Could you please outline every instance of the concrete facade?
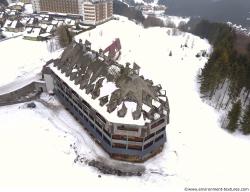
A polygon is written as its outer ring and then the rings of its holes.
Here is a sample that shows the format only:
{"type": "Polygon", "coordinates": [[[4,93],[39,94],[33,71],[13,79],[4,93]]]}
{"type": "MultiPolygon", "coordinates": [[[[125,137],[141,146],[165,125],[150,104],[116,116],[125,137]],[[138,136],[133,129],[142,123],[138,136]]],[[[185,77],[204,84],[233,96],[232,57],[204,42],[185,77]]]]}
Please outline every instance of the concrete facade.
{"type": "Polygon", "coordinates": [[[113,17],[113,1],[111,0],[99,0],[95,1],[83,0],[52,0],[54,1],[48,0],[32,0],[33,9],[38,13],[44,12],[48,12],[61,13],[66,14],[81,15],[84,23],[88,24],[92,24],[95,25],[106,21],[113,17]]]}
{"type": "MultiPolygon", "coordinates": [[[[54,87],[53,92],[61,102],[83,126],[93,138],[112,158],[120,160],[135,162],[142,162],[155,155],[162,151],[164,144],[166,141],[166,124],[168,123],[166,117],[164,117],[144,126],[133,125],[119,124],[108,121],[77,94],[64,82],[55,74],[51,71],[48,73],[49,70],[46,70],[46,77],[50,76],[53,80],[54,87]]],[[[46,84],[51,84],[51,78],[45,78],[46,84]]]]}
{"type": "Polygon", "coordinates": [[[109,0],[110,1],[106,1],[94,2],[95,3],[89,2],[84,2],[83,7],[84,17],[84,21],[87,23],[93,24],[92,23],[96,24],[104,22],[108,19],[112,17],[113,15],[113,2],[109,0]]]}

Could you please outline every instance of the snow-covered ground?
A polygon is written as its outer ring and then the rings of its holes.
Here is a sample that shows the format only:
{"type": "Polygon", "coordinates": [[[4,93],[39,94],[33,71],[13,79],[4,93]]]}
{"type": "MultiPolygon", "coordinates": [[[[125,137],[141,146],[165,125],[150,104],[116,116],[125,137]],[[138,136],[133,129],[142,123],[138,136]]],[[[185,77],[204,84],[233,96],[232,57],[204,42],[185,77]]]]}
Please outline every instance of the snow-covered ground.
{"type": "Polygon", "coordinates": [[[146,3],[145,1],[141,0],[134,0],[135,3],[149,5],[158,5],[158,0],[154,0],[150,3],[146,3]]]}
{"type": "Polygon", "coordinates": [[[1,42],[0,43],[0,53],[1,55],[0,60],[1,64],[0,77],[0,94],[11,91],[11,90],[22,87],[22,86],[27,84],[33,80],[39,78],[37,74],[41,72],[42,67],[45,63],[47,61],[52,57],[56,57],[58,54],[58,52],[54,53],[50,53],[47,48],[47,43],[43,42],[24,40],[22,36],[14,38],[1,42]]]}
{"type": "Polygon", "coordinates": [[[184,23],[185,24],[189,22],[190,18],[188,17],[183,17],[173,16],[169,16],[163,15],[165,16],[159,16],[159,18],[163,20],[165,23],[165,24],[174,23],[177,28],[179,25],[184,23]]]}
{"type": "MultiPolygon", "coordinates": [[[[63,108],[55,99],[45,95],[41,98],[51,103],[47,106],[40,102],[36,102],[37,107],[33,109],[27,109],[25,104],[14,105],[0,108],[0,150],[1,154],[0,167],[0,191],[23,191],[66,191],[82,191],[88,189],[93,189],[117,191],[184,191],[184,187],[249,187],[250,169],[250,153],[249,155],[250,138],[237,135],[230,134],[220,128],[218,121],[219,114],[213,108],[202,102],[199,96],[196,80],[197,71],[206,63],[207,58],[198,58],[194,56],[202,50],[210,50],[211,48],[207,41],[186,33],[182,33],[176,36],[172,36],[172,29],[162,28],[153,28],[145,29],[120,16],[120,21],[111,21],[76,37],[83,40],[87,39],[91,41],[93,49],[105,48],[116,38],[120,38],[122,47],[120,63],[135,62],[142,67],[141,72],[144,76],[154,80],[155,84],[161,83],[166,90],[170,105],[170,123],[167,127],[168,140],[162,153],[144,163],[147,169],[145,175],[141,177],[119,177],[102,175],[100,179],[96,170],[85,165],[74,164],[75,153],[70,145],[75,144],[77,151],[85,157],[90,159],[99,157],[108,158],[106,154],[90,139],[88,135],[74,119],[63,108]],[[173,56],[168,56],[171,50],[173,56]],[[184,47],[185,43],[189,47],[184,47]]],[[[28,41],[31,45],[25,48],[20,44],[14,43],[7,46],[0,42],[1,58],[4,50],[5,66],[0,75],[2,83],[13,81],[20,70],[30,71],[40,65],[43,52],[46,48],[28,41]],[[22,62],[14,67],[13,61],[6,59],[8,55],[15,55],[13,51],[18,45],[20,54],[27,54],[33,50],[41,50],[41,55],[30,59],[26,69],[25,62],[19,57],[22,62]],[[8,77],[6,71],[12,74],[11,69],[15,74],[8,77]]]]}

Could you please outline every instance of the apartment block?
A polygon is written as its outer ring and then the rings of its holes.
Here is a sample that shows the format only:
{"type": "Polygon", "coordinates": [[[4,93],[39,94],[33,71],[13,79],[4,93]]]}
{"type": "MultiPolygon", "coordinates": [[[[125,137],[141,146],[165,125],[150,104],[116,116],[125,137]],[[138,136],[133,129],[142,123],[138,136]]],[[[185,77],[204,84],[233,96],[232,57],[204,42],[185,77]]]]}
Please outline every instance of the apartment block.
{"type": "Polygon", "coordinates": [[[48,12],[64,14],[79,15],[81,16],[83,21],[87,24],[91,24],[95,25],[106,21],[110,19],[113,15],[113,1],[111,0],[96,0],[98,1],[81,0],[32,0],[32,3],[34,11],[38,13],[48,12]]]}

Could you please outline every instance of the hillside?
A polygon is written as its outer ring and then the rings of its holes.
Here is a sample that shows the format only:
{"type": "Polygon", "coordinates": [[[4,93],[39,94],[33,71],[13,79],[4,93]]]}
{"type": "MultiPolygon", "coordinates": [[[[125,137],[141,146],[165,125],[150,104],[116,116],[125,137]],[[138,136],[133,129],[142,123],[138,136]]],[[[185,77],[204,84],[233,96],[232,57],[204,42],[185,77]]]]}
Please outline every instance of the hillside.
{"type": "MultiPolygon", "coordinates": [[[[244,137],[240,135],[234,136],[219,128],[217,113],[200,99],[199,89],[196,79],[199,69],[203,67],[208,60],[207,56],[196,57],[197,53],[211,52],[211,46],[208,41],[188,33],[179,32],[172,29],[156,27],[146,29],[122,16],[117,20],[113,20],[77,36],[76,40],[88,40],[92,42],[92,49],[99,50],[100,48],[104,49],[116,38],[120,38],[122,49],[121,57],[119,61],[122,64],[136,62],[141,68],[141,74],[146,78],[154,79],[155,84],[160,83],[167,92],[170,106],[170,124],[166,127],[168,140],[162,153],[141,165],[146,167],[146,174],[140,177],[119,177],[101,174],[95,169],[81,162],[76,163],[75,159],[89,160],[96,159],[107,161],[114,166],[120,162],[110,160],[100,148],[54,97],[45,94],[35,102],[37,107],[33,109],[27,108],[27,104],[21,104],[0,108],[0,149],[1,153],[0,174],[0,191],[6,191],[6,188],[15,191],[20,191],[20,188],[26,191],[37,191],[37,189],[46,189],[46,191],[82,191],[88,189],[92,190],[127,191],[184,191],[185,187],[193,186],[212,187],[245,186],[249,185],[250,169],[248,165],[250,158],[248,151],[250,143],[249,137],[244,137]]],[[[16,67],[23,70],[27,75],[38,72],[22,66],[32,66],[32,62],[26,63],[24,59],[19,62],[8,63],[8,59],[5,55],[5,70],[8,71],[16,67]]],[[[43,64],[44,60],[37,59],[48,54],[43,52],[39,55],[39,47],[43,44],[33,44],[25,47],[27,54],[33,50],[37,50],[35,61],[43,64]]],[[[5,42],[4,46],[0,46],[0,52],[6,49],[9,43],[18,42],[22,44],[21,37],[5,42]]],[[[7,74],[4,81],[16,83],[13,73],[9,80],[7,74]]],[[[19,49],[12,45],[13,50],[6,50],[6,54],[19,49]]]]}
{"type": "Polygon", "coordinates": [[[133,0],[131,4],[131,2],[125,3],[121,1],[117,0],[114,0],[113,3],[114,14],[115,14],[127,17],[131,20],[135,20],[140,23],[143,23],[145,19],[144,16],[143,16],[141,11],[137,10],[133,7],[128,6],[134,3],[133,0]]]}
{"type": "MultiPolygon", "coordinates": [[[[225,115],[222,119],[222,127],[226,128],[232,132],[239,130],[245,134],[250,134],[250,127],[246,119],[242,119],[246,114],[249,107],[250,100],[249,96],[250,92],[250,56],[249,52],[250,44],[250,37],[242,31],[238,30],[231,25],[218,23],[211,23],[207,21],[202,21],[194,27],[193,33],[203,38],[207,38],[214,47],[214,49],[208,61],[204,67],[199,77],[199,80],[201,84],[200,90],[202,97],[211,101],[211,105],[215,106],[216,109],[220,110],[220,109],[224,110],[225,115]],[[236,111],[232,113],[235,109],[233,108],[239,105],[239,112],[236,111]]],[[[249,118],[247,114],[247,118],[249,118]]]]}
{"type": "Polygon", "coordinates": [[[249,11],[250,1],[246,0],[159,0],[159,4],[165,4],[168,8],[165,13],[169,15],[183,16],[196,17],[200,17],[204,19],[207,19],[214,22],[227,22],[229,21],[236,24],[241,25],[245,27],[249,27],[250,25],[249,21],[246,19],[250,17],[249,11]]]}

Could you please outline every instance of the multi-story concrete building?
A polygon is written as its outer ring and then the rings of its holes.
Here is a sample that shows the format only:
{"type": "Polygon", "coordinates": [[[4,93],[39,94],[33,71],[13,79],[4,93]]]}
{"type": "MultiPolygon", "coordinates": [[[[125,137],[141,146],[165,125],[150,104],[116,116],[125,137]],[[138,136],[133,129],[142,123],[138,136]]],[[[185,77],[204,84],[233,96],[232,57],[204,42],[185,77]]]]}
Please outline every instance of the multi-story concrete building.
{"type": "Polygon", "coordinates": [[[66,14],[81,15],[84,22],[88,24],[98,24],[106,21],[112,17],[113,15],[113,0],[52,0],[32,0],[32,3],[34,11],[38,13],[43,12],[63,13],[66,14]]]}
{"type": "Polygon", "coordinates": [[[153,82],[139,75],[139,66],[135,64],[130,68],[128,63],[126,66],[121,65],[104,55],[102,51],[98,52],[91,50],[89,42],[84,44],[73,42],[70,46],[66,48],[59,59],[49,61],[43,70],[43,74],[46,84],[46,88],[49,93],[54,93],[65,107],[74,115],[93,138],[112,158],[128,161],[141,162],[162,151],[166,138],[166,126],[169,122],[169,107],[166,92],[162,89],[160,85],[153,85],[153,82]]]}
{"type": "Polygon", "coordinates": [[[101,1],[91,2],[85,1],[83,5],[84,19],[86,22],[87,23],[92,23],[97,21],[100,22],[104,22],[107,18],[111,18],[113,14],[113,2],[111,1],[101,1]]]}

